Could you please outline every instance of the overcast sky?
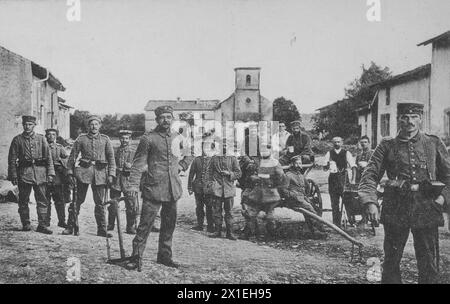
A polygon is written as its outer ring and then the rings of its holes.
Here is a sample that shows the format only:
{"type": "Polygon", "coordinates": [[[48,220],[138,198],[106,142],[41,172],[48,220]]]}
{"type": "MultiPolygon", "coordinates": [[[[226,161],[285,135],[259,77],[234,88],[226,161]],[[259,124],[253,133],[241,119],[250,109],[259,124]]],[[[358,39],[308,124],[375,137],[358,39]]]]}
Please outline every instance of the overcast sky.
{"type": "Polygon", "coordinates": [[[381,22],[369,22],[365,16],[368,8],[366,0],[329,0],[255,1],[211,0],[200,1],[98,0],[81,0],[81,22],[69,22],[66,17],[68,7],[65,0],[18,1],[0,0],[0,45],[7,48],[48,68],[68,89],[60,95],[75,107],[97,113],[141,113],[148,99],[225,99],[234,91],[234,68],[238,66],[261,66],[261,94],[272,100],[281,95],[294,101],[302,113],[309,113],[344,96],[344,87],[361,73],[361,65],[373,61],[400,73],[431,61],[431,46],[417,48],[416,44],[450,29],[450,0],[381,0],[381,22]]]}

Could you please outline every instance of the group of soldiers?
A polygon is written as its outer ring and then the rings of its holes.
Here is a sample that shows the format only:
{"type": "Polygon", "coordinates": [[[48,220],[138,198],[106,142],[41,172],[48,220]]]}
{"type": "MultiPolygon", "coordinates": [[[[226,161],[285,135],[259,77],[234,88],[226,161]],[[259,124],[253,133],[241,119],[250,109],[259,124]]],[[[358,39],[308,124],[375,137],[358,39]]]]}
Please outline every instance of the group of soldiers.
{"type": "MultiPolygon", "coordinates": [[[[193,230],[203,231],[206,216],[206,229],[214,239],[222,237],[222,225],[225,218],[225,237],[234,241],[232,209],[237,186],[242,189],[241,203],[246,224],[239,238],[248,239],[261,237],[256,218],[262,210],[265,214],[266,238],[275,237],[274,209],[280,206],[317,213],[306,195],[306,181],[302,168],[306,164],[315,162],[311,146],[311,138],[301,130],[301,124],[298,120],[291,124],[292,135],[286,131],[283,123],[280,128],[280,147],[258,146],[257,155],[250,156],[247,149],[243,155],[227,154],[226,143],[205,137],[202,144],[202,155],[194,158],[190,153],[175,155],[173,147],[180,134],[171,130],[174,110],[169,106],[160,106],[155,111],[157,127],[142,137],[134,154],[129,144],[131,131],[120,132],[121,145],[115,152],[108,137],[100,133],[101,119],[95,115],[89,118],[89,133],[78,136],[69,155],[65,153],[63,147],[55,142],[57,131],[53,129],[46,130],[46,138],[33,131],[37,119],[30,116],[23,116],[24,132],[13,139],[8,160],[10,181],[19,187],[19,213],[24,231],[31,231],[28,206],[30,191],[34,190],[37,205],[38,225],[36,231],[50,234],[50,199],[54,199],[60,227],[65,227],[63,234],[74,234],[75,220],[90,184],[93,194],[98,236],[111,237],[107,230],[114,229],[114,221],[117,215],[111,208],[106,224],[105,196],[109,188],[113,199],[123,195],[126,199],[127,233],[135,234],[132,245],[133,250],[127,269],[141,269],[143,255],[148,237],[159,212],[161,219],[157,263],[174,268],[179,266],[172,258],[172,239],[177,217],[177,202],[182,195],[182,185],[179,174],[189,169],[188,194],[195,194],[197,223],[193,230]],[[69,208],[69,221],[65,224],[65,211],[64,186],[67,182],[78,194],[69,208]],[[142,207],[139,224],[136,230],[136,217],[139,212],[137,196],[138,191],[142,191],[142,207]],[[274,148],[281,152],[279,161],[272,156],[274,148]]],[[[423,103],[398,103],[399,134],[394,138],[383,140],[374,151],[370,150],[370,138],[362,137],[359,142],[362,148],[355,161],[350,152],[342,148],[342,138],[333,138],[333,148],[325,157],[325,169],[330,170],[329,187],[334,223],[340,225],[340,202],[346,183],[359,185],[358,192],[366,220],[378,222],[380,208],[376,189],[385,172],[389,179],[385,186],[381,217],[385,232],[382,283],[401,283],[399,265],[410,230],[413,234],[419,272],[419,283],[431,283],[437,281],[438,253],[438,226],[443,225],[442,213],[450,198],[450,157],[440,138],[423,133],[420,129],[423,112],[423,103]]],[[[322,237],[326,234],[321,224],[306,216],[307,227],[316,236],[322,237]]]]}

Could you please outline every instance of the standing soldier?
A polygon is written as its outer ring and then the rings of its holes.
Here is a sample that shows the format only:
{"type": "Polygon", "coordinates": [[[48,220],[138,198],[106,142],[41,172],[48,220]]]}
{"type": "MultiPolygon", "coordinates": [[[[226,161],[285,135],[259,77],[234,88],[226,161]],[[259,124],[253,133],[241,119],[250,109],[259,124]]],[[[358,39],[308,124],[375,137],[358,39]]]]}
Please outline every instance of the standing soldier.
{"type": "Polygon", "coordinates": [[[206,154],[205,147],[210,142],[202,142],[202,155],[195,157],[193,161],[189,172],[188,183],[188,191],[191,196],[193,192],[195,196],[196,206],[197,226],[192,227],[192,230],[203,231],[204,218],[206,213],[207,228],[207,232],[214,232],[213,223],[212,212],[212,208],[209,196],[205,192],[205,177],[211,157],[206,154]]]}
{"type": "Polygon", "coordinates": [[[210,236],[216,238],[220,238],[222,234],[223,214],[222,216],[223,209],[225,212],[226,238],[232,240],[236,240],[232,232],[232,222],[233,220],[231,211],[236,193],[235,181],[240,178],[241,172],[237,158],[233,155],[226,155],[226,145],[223,141],[222,149],[223,155],[216,155],[212,156],[206,176],[207,183],[206,188],[207,194],[211,195],[211,200],[215,230],[214,234],[210,236]]]}
{"type": "MultiPolygon", "coordinates": [[[[136,234],[137,192],[129,192],[125,190],[127,186],[129,177],[131,172],[131,168],[134,155],[134,152],[130,146],[130,142],[132,131],[126,130],[120,130],[119,133],[121,146],[115,151],[116,177],[115,181],[111,186],[110,194],[111,198],[116,198],[120,197],[122,192],[125,196],[127,226],[126,227],[126,233],[131,234],[136,234]]],[[[108,230],[114,230],[116,215],[117,217],[115,206],[110,205],[108,209],[108,230]]]]}
{"type": "Polygon", "coordinates": [[[173,118],[173,109],[169,106],[161,106],[155,109],[156,120],[158,125],[155,129],[142,136],[133,161],[127,191],[138,191],[143,171],[148,168],[142,184],[143,190],[142,194],[143,202],[141,216],[136,235],[133,241],[133,259],[128,266],[129,269],[140,269],[143,253],[145,249],[147,240],[155,219],[161,208],[161,223],[159,237],[159,245],[157,257],[157,263],[170,267],[176,268],[180,266],[172,260],[172,239],[177,217],[177,202],[182,194],[182,187],[179,172],[187,170],[192,160],[185,150],[184,156],[180,161],[173,151],[172,143],[179,134],[170,130],[173,118]]]}
{"type": "Polygon", "coordinates": [[[23,227],[23,231],[31,231],[28,205],[31,189],[33,189],[37,206],[38,224],[36,231],[45,234],[52,234],[52,232],[47,226],[47,214],[48,202],[45,196],[47,182],[52,183],[55,175],[53,163],[50,151],[47,143],[43,135],[34,133],[34,128],[36,124],[36,118],[33,116],[22,116],[22,123],[24,132],[14,137],[11,144],[8,157],[8,178],[13,184],[18,186],[19,194],[19,208],[18,210],[23,227]]]}
{"type": "Polygon", "coordinates": [[[370,141],[368,137],[366,136],[362,136],[359,142],[361,147],[361,151],[357,153],[356,160],[357,172],[355,180],[355,184],[359,184],[361,177],[362,173],[365,169],[373,153],[373,151],[370,147],[370,141]]]}
{"type": "Polygon", "coordinates": [[[64,184],[66,172],[66,168],[65,160],[68,156],[63,146],[55,141],[59,132],[55,129],[51,128],[46,130],[46,136],[47,140],[51,153],[54,167],[55,171],[55,178],[53,182],[47,186],[46,197],[48,201],[47,226],[50,226],[51,218],[51,200],[53,199],[58,219],[58,226],[63,228],[67,228],[65,217],[65,207],[66,199],[64,196],[64,184]]]}
{"type": "Polygon", "coordinates": [[[341,137],[336,137],[332,139],[334,149],[328,152],[325,156],[325,161],[326,165],[324,167],[325,170],[330,170],[329,179],[328,177],[329,193],[331,202],[333,222],[336,226],[341,226],[341,218],[340,201],[342,198],[344,191],[344,186],[347,181],[348,183],[348,176],[347,169],[351,168],[352,171],[351,184],[355,184],[356,172],[356,167],[354,159],[350,152],[342,148],[343,141],[341,137]]]}
{"type": "Polygon", "coordinates": [[[450,203],[450,157],[441,140],[435,136],[420,132],[424,104],[415,102],[397,104],[398,124],[400,131],[396,138],[384,140],[378,145],[369,162],[363,174],[359,188],[359,196],[366,209],[369,220],[378,220],[378,205],[376,191],[377,186],[386,171],[388,179],[385,186],[381,221],[384,225],[385,236],[384,241],[384,259],[382,277],[382,283],[401,283],[400,263],[405,245],[411,229],[413,237],[419,276],[419,283],[436,283],[438,274],[437,266],[438,246],[438,226],[443,226],[443,218],[442,214],[444,202],[450,203]],[[431,186],[442,181],[440,188],[431,186]]]}
{"type": "MultiPolygon", "coordinates": [[[[113,147],[108,136],[100,134],[101,120],[98,116],[93,115],[88,118],[89,129],[89,133],[80,135],[75,141],[70,155],[68,161],[67,168],[69,179],[73,185],[77,182],[77,202],[74,202],[77,210],[69,210],[69,212],[75,212],[78,214],[81,205],[85,200],[89,185],[91,185],[95,207],[94,212],[97,225],[97,236],[109,237],[113,236],[106,231],[105,210],[103,206],[103,201],[107,190],[107,186],[113,183],[116,171],[113,147]],[[80,153],[79,167],[75,167],[75,163],[80,153]]],[[[64,235],[72,235],[75,224],[71,221],[76,217],[69,217],[68,226],[63,232],[64,235]]]]}

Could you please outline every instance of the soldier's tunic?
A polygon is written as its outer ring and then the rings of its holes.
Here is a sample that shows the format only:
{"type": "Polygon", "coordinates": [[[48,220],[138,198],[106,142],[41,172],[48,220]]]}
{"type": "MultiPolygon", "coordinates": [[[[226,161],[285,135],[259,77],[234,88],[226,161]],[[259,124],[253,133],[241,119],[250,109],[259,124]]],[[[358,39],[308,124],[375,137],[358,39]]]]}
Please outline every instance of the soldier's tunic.
{"type": "Polygon", "coordinates": [[[54,166],[55,172],[55,176],[54,180],[52,184],[47,185],[46,197],[49,203],[47,216],[47,226],[51,225],[50,224],[51,218],[51,200],[53,199],[58,218],[59,224],[65,224],[65,207],[66,199],[64,195],[64,185],[66,181],[66,160],[68,156],[63,146],[55,142],[48,144],[50,149],[54,166]]]}
{"type": "MultiPolygon", "coordinates": [[[[114,154],[115,155],[116,171],[116,178],[114,184],[111,185],[110,194],[111,198],[116,198],[120,197],[122,193],[126,197],[125,201],[127,222],[127,230],[134,227],[136,218],[137,209],[137,192],[131,192],[127,191],[129,177],[131,172],[131,168],[135,152],[130,145],[118,147],[114,154]]],[[[115,208],[111,205],[108,209],[108,227],[114,227],[114,224],[116,216],[115,208]]]]}
{"type": "Polygon", "coordinates": [[[359,196],[363,204],[372,203],[377,204],[376,187],[386,171],[389,180],[404,180],[406,185],[402,189],[395,187],[385,187],[381,217],[381,221],[384,225],[385,235],[384,245],[385,257],[382,276],[382,283],[401,283],[400,269],[399,265],[410,230],[412,231],[419,273],[419,283],[431,283],[436,281],[437,276],[436,253],[436,247],[438,240],[438,226],[443,225],[442,207],[435,202],[436,197],[431,196],[422,191],[417,191],[417,185],[425,181],[438,180],[445,184],[442,194],[447,204],[450,202],[450,158],[443,143],[437,137],[419,132],[416,136],[409,140],[404,140],[399,137],[382,141],[376,148],[362,177],[359,187],[359,196]]]}
{"type": "Polygon", "coordinates": [[[211,159],[206,176],[206,191],[208,195],[211,195],[211,200],[214,223],[216,232],[221,231],[223,222],[223,209],[225,212],[225,221],[227,233],[232,233],[232,222],[233,218],[231,212],[234,201],[234,197],[236,194],[236,190],[235,181],[240,178],[241,172],[237,158],[234,156],[224,156],[214,155],[211,159]],[[231,176],[224,176],[220,173],[223,171],[227,171],[231,172],[231,176]]]}
{"type": "Polygon", "coordinates": [[[159,210],[161,209],[161,224],[159,238],[158,261],[169,261],[172,257],[172,238],[175,227],[177,214],[177,200],[182,196],[182,186],[178,170],[180,165],[184,170],[187,170],[193,158],[184,151],[184,156],[180,161],[172,150],[172,143],[177,136],[181,135],[176,132],[163,133],[158,127],[141,137],[133,162],[127,191],[138,191],[143,171],[148,167],[148,171],[143,175],[142,188],[143,203],[139,225],[137,231],[136,236],[133,240],[133,255],[137,255],[142,256],[146,245],[147,239],[159,210]]]}
{"type": "Polygon", "coordinates": [[[294,152],[286,151],[285,155],[279,160],[282,165],[288,165],[291,158],[297,155],[307,156],[310,157],[314,155],[311,147],[312,141],[310,136],[303,132],[296,134],[292,134],[287,138],[285,146],[288,148],[292,146],[294,148],[294,152]]]}
{"type": "Polygon", "coordinates": [[[273,234],[275,227],[274,211],[275,207],[279,205],[281,198],[280,194],[281,188],[287,188],[287,179],[281,166],[277,160],[272,158],[266,159],[246,159],[249,162],[254,164],[246,167],[252,171],[251,175],[247,177],[247,181],[245,183],[247,187],[242,195],[247,213],[248,217],[246,223],[250,230],[256,230],[256,217],[260,211],[264,211],[266,214],[265,218],[266,222],[266,226],[268,233],[273,234]]]}
{"type": "Polygon", "coordinates": [[[188,180],[188,190],[194,192],[196,203],[196,210],[197,222],[199,227],[203,227],[204,219],[206,214],[207,225],[210,230],[213,226],[212,212],[212,208],[209,196],[205,192],[205,186],[204,181],[206,173],[211,157],[205,156],[199,156],[195,157],[190,168],[188,180]]]}
{"type": "Polygon", "coordinates": [[[14,137],[11,144],[8,156],[8,180],[18,180],[19,198],[19,207],[18,211],[23,225],[29,225],[30,223],[28,203],[31,189],[33,189],[37,206],[37,211],[39,226],[46,227],[48,202],[45,196],[47,179],[48,176],[54,176],[55,174],[52,157],[46,140],[44,136],[33,132],[29,135],[24,132],[14,137]]]}
{"type": "MultiPolygon", "coordinates": [[[[97,224],[98,232],[106,231],[105,211],[102,204],[106,191],[108,175],[115,176],[116,170],[113,147],[108,136],[98,133],[96,135],[89,133],[80,135],[74,143],[67,165],[67,171],[69,175],[74,174],[77,180],[78,196],[76,204],[78,214],[80,206],[85,200],[88,187],[91,185],[95,207],[94,212],[97,224]],[[80,154],[79,166],[75,168],[75,162],[80,154]]],[[[73,227],[75,223],[69,222],[67,226],[73,227]]]]}
{"type": "Polygon", "coordinates": [[[366,168],[362,168],[359,164],[361,162],[366,162],[368,163],[374,151],[371,149],[366,150],[368,151],[361,151],[361,152],[357,154],[356,159],[357,173],[355,181],[355,184],[359,184],[359,183],[361,179],[362,173],[365,169],[366,168]]]}

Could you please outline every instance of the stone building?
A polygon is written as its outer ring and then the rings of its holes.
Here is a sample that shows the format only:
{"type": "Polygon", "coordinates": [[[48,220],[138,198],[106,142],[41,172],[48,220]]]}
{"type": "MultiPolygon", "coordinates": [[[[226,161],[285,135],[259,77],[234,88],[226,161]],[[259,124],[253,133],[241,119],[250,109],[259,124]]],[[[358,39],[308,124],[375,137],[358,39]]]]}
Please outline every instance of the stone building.
{"type": "Polygon", "coordinates": [[[43,133],[46,128],[52,127],[58,129],[62,138],[68,138],[70,126],[69,107],[64,100],[58,97],[58,92],[66,90],[61,82],[47,69],[39,65],[32,61],[10,51],[0,46],[0,104],[1,108],[0,115],[0,154],[0,176],[5,176],[7,172],[7,157],[9,150],[9,146],[13,137],[23,131],[21,123],[21,115],[32,115],[37,117],[37,121],[36,132],[43,133]]]}

